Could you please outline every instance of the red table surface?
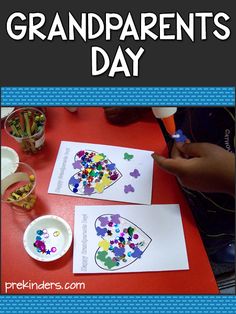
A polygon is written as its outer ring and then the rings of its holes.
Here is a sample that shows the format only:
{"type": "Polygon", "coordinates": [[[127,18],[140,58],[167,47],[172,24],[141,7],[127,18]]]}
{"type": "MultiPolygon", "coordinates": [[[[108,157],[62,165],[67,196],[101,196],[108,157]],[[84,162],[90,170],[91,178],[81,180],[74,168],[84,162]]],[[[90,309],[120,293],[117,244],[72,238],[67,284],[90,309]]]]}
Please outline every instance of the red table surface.
{"type": "Polygon", "coordinates": [[[36,190],[38,198],[35,208],[29,212],[23,213],[17,213],[7,206],[2,205],[1,222],[1,232],[2,240],[1,261],[2,293],[6,293],[6,283],[51,283],[51,289],[32,289],[11,287],[7,292],[13,294],[114,294],[209,294],[218,293],[218,288],[199,234],[190,210],[181,190],[178,185],[175,178],[154,165],[152,204],[171,204],[176,203],[180,205],[190,270],[134,273],[126,274],[72,274],[73,250],[73,244],[67,253],[61,258],[53,262],[44,263],[32,259],[25,251],[23,245],[23,234],[27,226],[33,219],[46,214],[54,214],[62,217],[68,222],[73,230],[74,224],[74,205],[98,205],[121,204],[116,202],[50,194],[47,191],[61,141],[70,141],[111,145],[155,151],[161,154],[167,155],[167,147],[160,128],[151,113],[144,116],[142,120],[127,126],[114,126],[107,122],[102,108],[79,108],[77,113],[71,113],[63,108],[48,108],[46,110],[47,119],[46,134],[46,144],[42,151],[35,155],[27,155],[21,152],[17,143],[2,131],[2,145],[14,148],[18,153],[21,161],[29,164],[36,170],[37,184],[36,190]],[[67,283],[72,284],[71,288],[58,290],[54,285],[59,282],[62,286],[67,283]],[[83,282],[85,289],[75,288],[74,283],[83,282]]]}

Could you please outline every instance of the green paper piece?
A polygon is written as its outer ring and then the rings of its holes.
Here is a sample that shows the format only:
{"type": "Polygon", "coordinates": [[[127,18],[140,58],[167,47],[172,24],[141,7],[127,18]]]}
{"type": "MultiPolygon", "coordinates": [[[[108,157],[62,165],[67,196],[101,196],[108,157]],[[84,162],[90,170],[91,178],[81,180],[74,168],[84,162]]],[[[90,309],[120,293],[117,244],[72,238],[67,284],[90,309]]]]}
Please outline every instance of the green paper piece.
{"type": "Polygon", "coordinates": [[[129,155],[126,151],[126,153],[124,153],[124,159],[129,161],[134,158],[134,155],[130,154],[129,155]]]}
{"type": "Polygon", "coordinates": [[[106,158],[106,157],[107,156],[102,153],[101,153],[98,155],[103,157],[102,161],[103,160],[106,158]]]}
{"type": "Polygon", "coordinates": [[[103,262],[107,261],[106,260],[106,256],[108,255],[108,252],[105,251],[101,251],[97,253],[97,259],[103,262]]]}
{"type": "Polygon", "coordinates": [[[109,268],[107,269],[111,269],[111,268],[116,266],[116,262],[112,261],[113,260],[109,257],[107,257],[105,263],[103,264],[109,268]]]}

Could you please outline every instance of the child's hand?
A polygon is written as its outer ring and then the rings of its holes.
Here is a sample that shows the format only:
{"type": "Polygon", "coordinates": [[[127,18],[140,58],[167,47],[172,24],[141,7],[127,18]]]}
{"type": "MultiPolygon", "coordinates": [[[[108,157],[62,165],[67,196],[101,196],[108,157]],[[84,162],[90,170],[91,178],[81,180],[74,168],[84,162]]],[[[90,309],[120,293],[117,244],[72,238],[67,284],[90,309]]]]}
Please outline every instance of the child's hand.
{"type": "Polygon", "coordinates": [[[153,157],[161,168],[172,174],[176,175],[182,185],[194,190],[198,190],[204,192],[221,192],[231,194],[233,197],[235,193],[235,155],[216,145],[207,143],[176,143],[172,151],[172,158],[166,158],[153,154],[153,157]]]}

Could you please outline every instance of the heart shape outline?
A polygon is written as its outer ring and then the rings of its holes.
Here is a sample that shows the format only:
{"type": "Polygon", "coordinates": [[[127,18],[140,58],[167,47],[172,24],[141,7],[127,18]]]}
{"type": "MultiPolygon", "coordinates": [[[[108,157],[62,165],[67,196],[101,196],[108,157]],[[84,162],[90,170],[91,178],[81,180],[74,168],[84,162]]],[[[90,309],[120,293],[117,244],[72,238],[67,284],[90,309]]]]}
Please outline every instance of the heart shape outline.
{"type": "MultiPolygon", "coordinates": [[[[70,178],[68,184],[69,190],[78,195],[90,195],[94,194],[101,193],[105,190],[113,185],[119,180],[121,179],[123,175],[122,174],[119,169],[115,166],[114,171],[118,176],[115,180],[111,180],[110,179],[107,175],[109,169],[105,169],[106,171],[105,177],[103,174],[103,181],[109,182],[110,184],[105,184],[101,182],[100,189],[101,187],[101,192],[97,191],[96,191],[94,187],[92,189],[94,190],[90,193],[84,193],[85,189],[85,188],[81,187],[80,188],[80,183],[81,182],[77,181],[81,179],[79,174],[80,174],[87,169],[85,167],[81,165],[81,169],[70,178]],[[78,191],[74,192],[73,183],[71,182],[73,182],[78,185],[77,190],[78,191]],[[112,182],[111,184],[110,181],[112,182]]],[[[107,161],[107,166],[116,165],[102,153],[99,153],[93,150],[80,150],[75,156],[73,165],[77,162],[81,162],[81,157],[83,157],[78,154],[82,152],[87,153],[94,153],[96,157],[97,156],[104,156],[104,159],[100,161],[107,161]]],[[[92,161],[90,165],[94,165],[98,162],[92,161]]],[[[89,192],[89,187],[85,187],[87,192],[89,192]]]]}
{"type": "MultiPolygon", "coordinates": [[[[94,258],[96,265],[100,268],[107,271],[116,271],[127,267],[135,262],[136,262],[137,259],[141,258],[144,253],[151,243],[152,241],[151,237],[137,225],[128,219],[123,217],[118,214],[119,218],[120,218],[125,221],[126,224],[127,222],[133,226],[144,235],[145,241],[147,238],[148,242],[144,249],[143,250],[141,255],[125,265],[120,267],[116,267],[112,269],[102,267],[98,261],[97,263],[97,256],[98,252],[100,252],[101,247],[98,247],[98,248],[95,253],[94,258]]],[[[115,215],[113,214],[103,214],[96,218],[94,225],[96,231],[97,224],[97,220],[98,221],[100,217],[109,216],[111,217],[115,215]]],[[[100,236],[100,239],[104,240],[107,239],[103,236],[100,236]]],[[[97,236],[99,237],[98,234],[97,236]]],[[[104,252],[103,250],[102,252],[104,252]]],[[[104,264],[105,266],[105,263],[104,264]]]]}

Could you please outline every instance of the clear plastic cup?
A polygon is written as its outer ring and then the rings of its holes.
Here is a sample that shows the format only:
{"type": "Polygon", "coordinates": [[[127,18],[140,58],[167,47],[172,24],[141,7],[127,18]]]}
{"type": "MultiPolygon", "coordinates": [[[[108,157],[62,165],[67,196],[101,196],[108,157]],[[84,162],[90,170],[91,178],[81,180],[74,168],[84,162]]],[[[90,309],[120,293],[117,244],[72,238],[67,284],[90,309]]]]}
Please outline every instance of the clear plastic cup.
{"type": "Polygon", "coordinates": [[[36,201],[36,196],[35,192],[36,186],[36,177],[35,172],[32,167],[25,163],[19,162],[17,163],[12,163],[9,170],[10,174],[8,176],[1,180],[1,200],[2,204],[6,204],[10,206],[15,210],[20,211],[27,211],[31,210],[34,206],[36,201]]]}
{"type": "Polygon", "coordinates": [[[4,127],[7,134],[13,138],[20,144],[23,151],[27,153],[31,153],[34,154],[41,150],[44,144],[45,140],[45,132],[46,118],[44,113],[40,110],[36,108],[30,107],[25,107],[16,110],[11,113],[6,119],[4,123],[4,127]]]}

